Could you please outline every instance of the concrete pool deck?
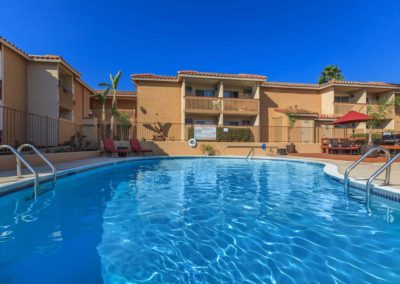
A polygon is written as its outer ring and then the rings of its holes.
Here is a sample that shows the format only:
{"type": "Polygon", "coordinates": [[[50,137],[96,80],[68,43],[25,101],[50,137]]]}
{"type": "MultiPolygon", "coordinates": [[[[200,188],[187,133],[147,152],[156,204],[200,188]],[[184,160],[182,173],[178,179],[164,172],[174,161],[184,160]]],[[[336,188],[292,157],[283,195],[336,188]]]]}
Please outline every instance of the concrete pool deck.
{"type": "MultiPolygon", "coordinates": [[[[58,173],[64,173],[77,168],[91,167],[92,165],[101,166],[105,163],[117,163],[123,161],[133,160],[143,158],[141,157],[133,157],[123,158],[115,157],[111,158],[105,157],[96,157],[94,158],[90,158],[68,162],[54,164],[55,167],[58,173]]],[[[23,172],[23,178],[16,177],[16,170],[6,171],[0,171],[0,187],[6,186],[8,187],[17,182],[25,181],[28,183],[32,181],[33,176],[24,167],[23,172]]],[[[354,162],[352,161],[346,161],[311,157],[289,156],[279,156],[278,159],[284,159],[301,160],[321,162],[331,164],[337,166],[339,173],[343,175],[348,166],[354,162]]],[[[365,181],[374,172],[384,164],[382,162],[373,163],[370,162],[366,163],[362,163],[352,171],[351,176],[359,181],[365,181]]],[[[390,187],[395,191],[400,193],[400,164],[396,163],[392,165],[392,166],[390,187]]],[[[41,178],[46,178],[50,173],[50,169],[45,165],[35,166],[35,170],[39,172],[41,178]]],[[[383,181],[383,174],[373,183],[376,185],[381,185],[383,181]]],[[[256,156],[261,158],[261,156],[256,156]]]]}

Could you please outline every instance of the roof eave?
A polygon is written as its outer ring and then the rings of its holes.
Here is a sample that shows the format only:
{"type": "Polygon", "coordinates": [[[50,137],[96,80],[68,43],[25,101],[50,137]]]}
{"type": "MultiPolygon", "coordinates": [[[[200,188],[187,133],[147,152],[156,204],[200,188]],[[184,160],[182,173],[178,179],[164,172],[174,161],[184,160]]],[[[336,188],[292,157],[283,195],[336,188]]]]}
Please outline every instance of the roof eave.
{"type": "Polygon", "coordinates": [[[24,58],[28,60],[30,60],[31,59],[28,54],[24,52],[12,44],[8,42],[8,41],[1,37],[0,38],[0,43],[22,56],[24,58]]]}
{"type": "Polygon", "coordinates": [[[266,78],[265,79],[257,78],[242,78],[223,76],[214,76],[198,75],[180,74],[179,73],[178,77],[187,78],[199,78],[206,79],[223,80],[227,80],[246,81],[250,81],[265,82],[266,78]]]}

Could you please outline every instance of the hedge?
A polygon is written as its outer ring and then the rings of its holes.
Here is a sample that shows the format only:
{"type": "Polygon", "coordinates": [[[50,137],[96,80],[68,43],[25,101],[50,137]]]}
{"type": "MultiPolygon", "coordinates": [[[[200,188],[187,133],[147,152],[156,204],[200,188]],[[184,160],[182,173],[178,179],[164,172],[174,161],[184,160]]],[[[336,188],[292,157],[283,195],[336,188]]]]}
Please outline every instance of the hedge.
{"type": "MultiPolygon", "coordinates": [[[[254,140],[251,128],[239,128],[221,127],[217,127],[216,130],[216,141],[221,142],[251,142],[254,140]],[[224,129],[228,129],[227,133],[226,131],[225,133],[224,129]]],[[[188,135],[189,139],[194,137],[194,127],[189,127],[188,130],[188,135]]]]}

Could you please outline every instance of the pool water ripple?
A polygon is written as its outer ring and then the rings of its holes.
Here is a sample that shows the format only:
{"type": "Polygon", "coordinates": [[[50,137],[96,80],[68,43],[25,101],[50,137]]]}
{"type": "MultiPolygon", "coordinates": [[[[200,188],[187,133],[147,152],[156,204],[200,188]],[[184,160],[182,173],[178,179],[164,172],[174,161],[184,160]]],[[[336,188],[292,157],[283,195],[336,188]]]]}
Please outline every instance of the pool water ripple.
{"type": "Polygon", "coordinates": [[[372,202],[372,215],[365,209],[363,196],[353,196],[346,200],[342,186],[325,175],[320,165],[283,161],[199,158],[195,159],[156,159],[109,166],[60,179],[54,192],[45,193],[35,201],[25,201],[26,190],[0,199],[0,283],[235,283],[348,283],[375,282],[396,283],[400,276],[398,257],[400,253],[400,214],[385,204],[372,202]]]}

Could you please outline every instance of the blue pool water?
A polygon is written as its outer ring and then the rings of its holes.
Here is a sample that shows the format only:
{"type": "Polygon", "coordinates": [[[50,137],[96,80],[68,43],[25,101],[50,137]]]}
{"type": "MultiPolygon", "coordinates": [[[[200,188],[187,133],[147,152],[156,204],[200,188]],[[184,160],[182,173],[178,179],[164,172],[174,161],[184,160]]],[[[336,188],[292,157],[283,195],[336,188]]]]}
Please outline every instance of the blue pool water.
{"type": "Polygon", "coordinates": [[[378,202],[372,202],[372,215],[367,212],[362,197],[354,196],[346,200],[341,185],[325,176],[320,165],[279,161],[198,158],[200,159],[158,159],[118,164],[74,175],[58,180],[56,190],[42,195],[35,201],[25,201],[28,190],[0,198],[0,283],[302,283],[363,283],[399,283],[400,232],[399,213],[378,202]]]}

